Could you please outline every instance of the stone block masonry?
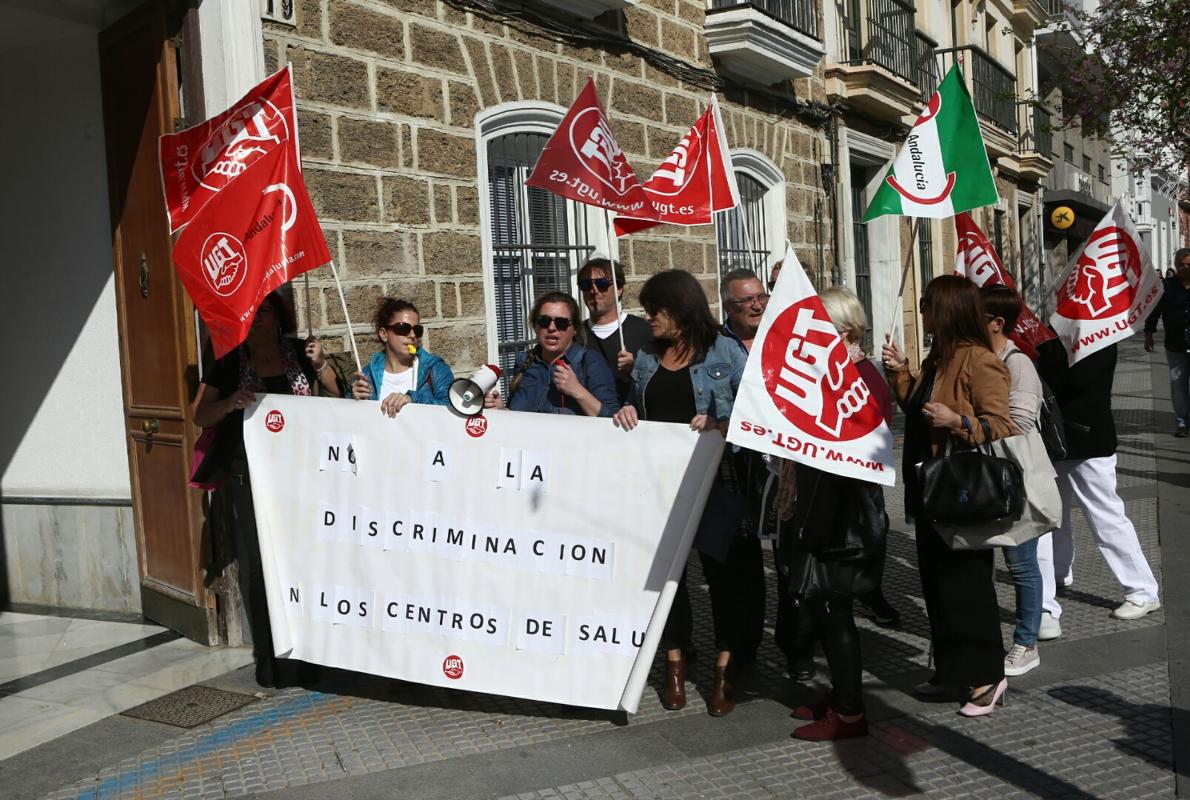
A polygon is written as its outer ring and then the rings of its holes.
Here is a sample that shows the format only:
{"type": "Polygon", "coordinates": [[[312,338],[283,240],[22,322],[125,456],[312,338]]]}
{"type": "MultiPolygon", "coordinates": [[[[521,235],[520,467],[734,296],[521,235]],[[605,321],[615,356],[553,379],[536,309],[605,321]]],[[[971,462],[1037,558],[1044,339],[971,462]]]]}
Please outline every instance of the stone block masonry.
{"type": "MultiPolygon", "coordinates": [[[[562,113],[589,75],[594,77],[618,140],[643,179],[663,160],[709,102],[709,85],[690,84],[692,70],[713,76],[703,28],[704,10],[699,0],[652,1],[596,19],[608,35],[582,38],[577,17],[573,36],[548,34],[541,25],[512,16],[486,16],[460,0],[300,0],[296,29],[264,22],[264,48],[269,68],[293,64],[305,178],[341,277],[362,355],[378,346],[369,322],[378,297],[387,293],[416,302],[427,328],[424,344],[463,374],[491,359],[497,347],[495,325],[487,316],[494,292],[481,214],[490,187],[482,174],[476,116],[500,104],[544,105],[562,113]],[[663,68],[637,46],[686,63],[687,72],[663,68]]],[[[732,147],[757,151],[784,176],[786,224],[768,236],[775,260],[789,232],[800,252],[817,250],[811,204],[794,199],[817,194],[817,153],[826,152],[822,132],[798,120],[794,105],[823,93],[817,77],[762,96],[730,84],[720,92],[732,147]]],[[[630,277],[626,301],[634,306],[641,282],[658,270],[677,266],[697,274],[714,306],[719,306],[714,229],[657,227],[620,242],[617,249],[630,277]]],[[[329,268],[310,273],[314,330],[333,352],[347,350],[347,330],[329,268]]],[[[305,326],[304,280],[295,282],[295,301],[305,326]]],[[[591,231],[602,229],[602,215],[592,214],[591,231]]]]}

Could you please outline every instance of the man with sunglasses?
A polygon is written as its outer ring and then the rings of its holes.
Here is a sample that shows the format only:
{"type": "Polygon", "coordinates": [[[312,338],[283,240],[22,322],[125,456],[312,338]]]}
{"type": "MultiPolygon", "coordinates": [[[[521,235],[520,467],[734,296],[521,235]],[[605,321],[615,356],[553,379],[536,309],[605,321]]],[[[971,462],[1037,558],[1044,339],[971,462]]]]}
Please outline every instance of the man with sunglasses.
{"type": "Polygon", "coordinates": [[[626,402],[632,386],[631,375],[636,355],[643,346],[652,340],[651,328],[644,319],[622,311],[625,277],[620,263],[599,256],[585,263],[579,273],[579,289],[590,316],[585,324],[588,345],[602,354],[615,374],[617,398],[622,406],[626,402]],[[623,328],[624,346],[621,350],[618,331],[623,328]],[[613,289],[613,269],[616,290],[613,289]]]}

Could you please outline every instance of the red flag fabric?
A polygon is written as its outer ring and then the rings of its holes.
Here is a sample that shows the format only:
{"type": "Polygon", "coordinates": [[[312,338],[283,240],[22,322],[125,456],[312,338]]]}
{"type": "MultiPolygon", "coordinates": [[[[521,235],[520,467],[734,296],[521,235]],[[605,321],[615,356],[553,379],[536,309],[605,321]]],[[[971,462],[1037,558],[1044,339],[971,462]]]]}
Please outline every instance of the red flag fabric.
{"type": "MultiPolygon", "coordinates": [[[[978,286],[1001,284],[1014,289],[1014,281],[1003,265],[992,244],[967,212],[962,212],[954,217],[958,239],[958,248],[954,270],[955,275],[967,277],[978,286]]],[[[1021,314],[1009,338],[1023,351],[1036,360],[1038,356],[1038,347],[1045,342],[1056,338],[1055,334],[1044,324],[1028,306],[1023,306],[1021,314]]]]}
{"type": "Polygon", "coordinates": [[[179,235],[172,257],[181,280],[210,331],[215,354],[220,357],[240,344],[246,337],[261,299],[274,289],[294,277],[332,260],[298,168],[295,148],[290,146],[274,148],[255,163],[252,169],[214,195],[179,235]]]}
{"type": "Polygon", "coordinates": [[[737,205],[739,194],[729,155],[724,128],[716,97],[712,96],[709,107],[644,185],[645,192],[652,202],[654,217],[641,218],[619,215],[615,221],[616,236],[620,236],[642,230],[663,223],[689,226],[712,223],[713,212],[731,209],[737,205]]]}
{"type": "Polygon", "coordinates": [[[547,143],[526,183],[578,202],[605,208],[620,213],[649,216],[653,214],[649,199],[612,133],[592,79],[589,80],[547,143]]]}
{"type": "Polygon", "coordinates": [[[1083,246],[1069,262],[1055,289],[1056,309],[1050,321],[1066,348],[1070,364],[1128,337],[1142,328],[1145,320],[1162,296],[1163,286],[1160,274],[1153,266],[1151,258],[1121,200],[1100,221],[1083,246]]]}
{"type": "Polygon", "coordinates": [[[263,81],[227,110],[205,122],[180,132],[161,136],[159,142],[159,158],[170,231],[175,232],[191,221],[212,197],[244,172],[253,163],[278,148],[291,145],[297,151],[297,132],[292,85],[291,68],[287,65],[263,81]]]}

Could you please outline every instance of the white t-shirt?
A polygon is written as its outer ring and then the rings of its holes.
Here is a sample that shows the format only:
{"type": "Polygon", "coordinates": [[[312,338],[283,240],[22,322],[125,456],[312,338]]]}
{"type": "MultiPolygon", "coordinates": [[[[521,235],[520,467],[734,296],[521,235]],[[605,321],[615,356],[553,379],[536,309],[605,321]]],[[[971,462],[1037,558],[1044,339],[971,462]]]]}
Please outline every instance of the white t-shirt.
{"type": "Polygon", "coordinates": [[[627,312],[622,312],[618,320],[607,323],[591,325],[592,332],[600,339],[605,339],[615,333],[627,316],[627,312]]]}
{"type": "Polygon", "coordinates": [[[381,390],[379,394],[379,399],[383,400],[392,394],[406,393],[414,389],[413,381],[415,373],[415,369],[411,368],[399,373],[392,373],[385,370],[381,390]]]}

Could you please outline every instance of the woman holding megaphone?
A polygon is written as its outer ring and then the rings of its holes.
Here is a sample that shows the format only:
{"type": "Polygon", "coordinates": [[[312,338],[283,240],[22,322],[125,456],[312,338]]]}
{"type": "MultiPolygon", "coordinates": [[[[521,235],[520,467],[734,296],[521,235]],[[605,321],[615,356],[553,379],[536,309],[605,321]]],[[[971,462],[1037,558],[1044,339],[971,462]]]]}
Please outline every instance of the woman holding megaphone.
{"type": "MultiPolygon", "coordinates": [[[[669,269],[652,276],[643,286],[639,296],[655,340],[640,350],[633,369],[630,402],[613,417],[617,426],[630,431],[642,420],[687,424],[695,431],[726,431],[747,358],[737,343],[720,334],[701,285],[689,272],[669,269]]],[[[732,661],[733,652],[747,660],[763,636],[763,618],[749,619],[750,598],[764,590],[763,562],[759,559],[759,540],[741,524],[743,508],[730,458],[724,458],[694,540],[710,591],[717,656],[714,687],[708,710],[712,716],[724,716],[735,708],[733,682],[743,665],[732,661]]],[[[684,572],[660,640],[667,654],[662,704],[671,711],[685,707],[685,660],[692,639],[692,611],[684,572]]]]}
{"type": "Polygon", "coordinates": [[[619,407],[613,373],[601,354],[583,345],[578,302],[567,293],[547,292],[536,299],[529,316],[529,323],[536,333],[537,344],[528,351],[519,354],[506,403],[495,390],[485,397],[485,407],[547,413],[610,417],[619,407]]]}
{"type": "Polygon", "coordinates": [[[356,400],[381,400],[381,412],[393,418],[406,404],[448,405],[448,393],[454,377],[450,368],[441,358],[420,347],[420,340],[424,330],[416,306],[407,300],[382,297],[372,320],[383,349],[373,354],[362,372],[353,376],[352,395],[356,400]]]}

